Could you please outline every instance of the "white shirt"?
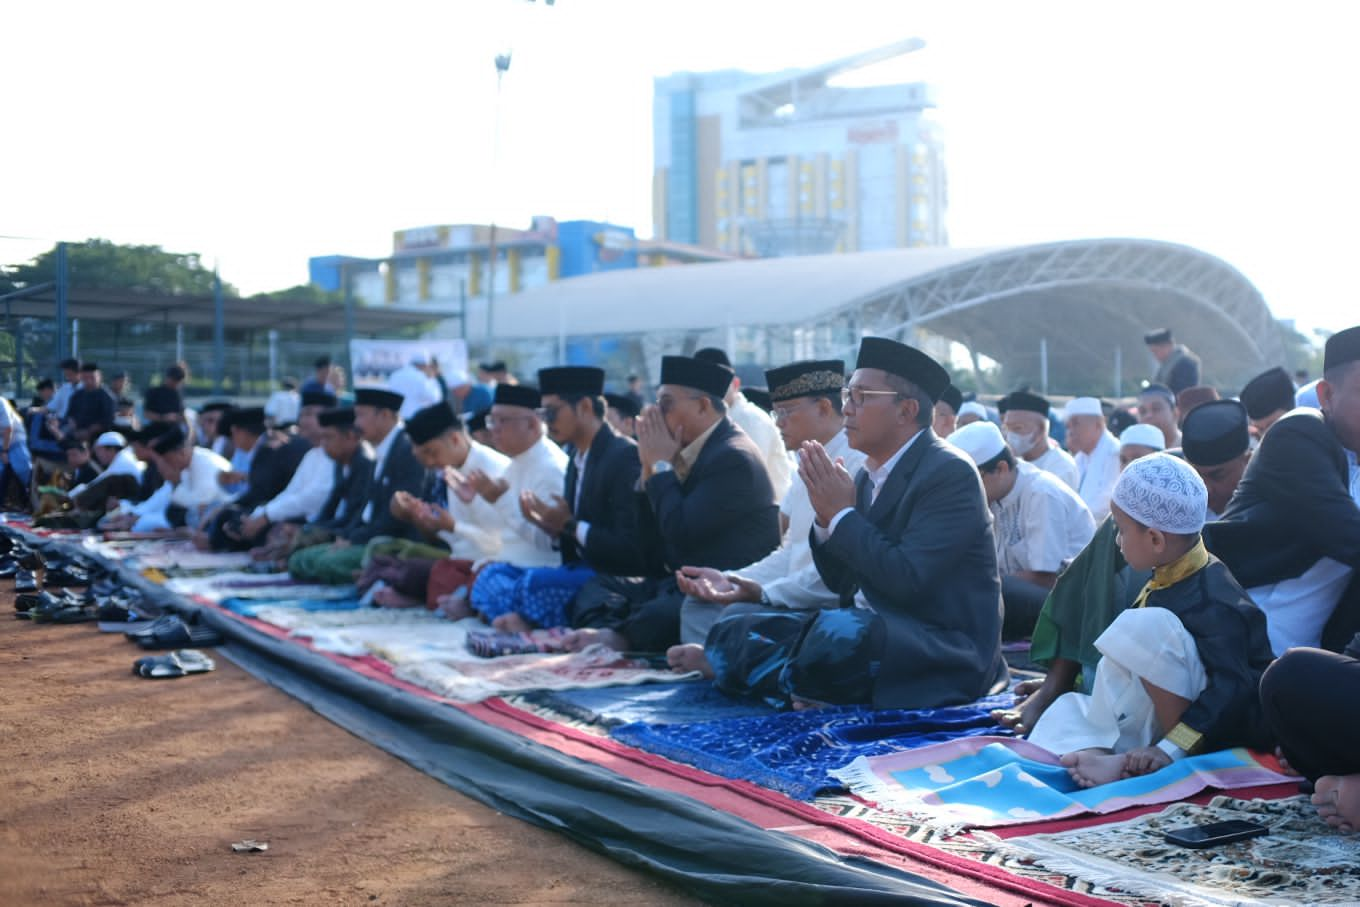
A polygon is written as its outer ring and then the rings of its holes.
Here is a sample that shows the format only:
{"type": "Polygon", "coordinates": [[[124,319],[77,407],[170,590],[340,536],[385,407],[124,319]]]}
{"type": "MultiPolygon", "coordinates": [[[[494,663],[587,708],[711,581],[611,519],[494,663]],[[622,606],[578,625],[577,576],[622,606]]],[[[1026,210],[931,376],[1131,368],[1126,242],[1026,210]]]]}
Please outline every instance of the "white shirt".
{"type": "Polygon", "coordinates": [[[167,482],[161,484],[153,494],[144,501],[134,504],[122,502],[127,508],[127,512],[134,514],[137,518],[132,527],[133,532],[149,532],[171,528],[166,515],[166,510],[171,502],[172,486],[167,482]]]}
{"type": "MultiPolygon", "coordinates": [[[[1323,629],[1350,581],[1354,570],[1331,558],[1321,558],[1300,576],[1246,590],[1266,616],[1268,635],[1273,653],[1279,656],[1292,647],[1320,647],[1323,629]]],[[[1355,452],[1346,449],[1349,471],[1349,488],[1352,499],[1360,506],[1360,469],[1355,452]]]]}
{"type": "Polygon", "coordinates": [[[520,510],[519,499],[521,492],[527,490],[544,500],[561,494],[564,488],[567,456],[559,447],[545,436],[518,456],[513,457],[501,476],[510,486],[492,505],[479,495],[473,501],[476,526],[497,530],[499,534],[499,551],[495,559],[519,567],[559,566],[561,562],[560,553],[553,548],[553,539],[525,518],[520,510]]]}
{"type": "Polygon", "coordinates": [[[408,419],[418,411],[440,401],[442,397],[439,386],[435,381],[413,365],[407,364],[392,372],[388,379],[387,387],[392,391],[403,395],[404,399],[399,414],[403,420],[408,419]]]}
{"type": "Polygon", "coordinates": [[[1109,505],[1114,487],[1120,476],[1119,441],[1106,429],[1094,449],[1089,454],[1082,452],[1077,453],[1074,458],[1080,474],[1078,491],[1098,525],[1109,515],[1109,505]]]}
{"type": "Polygon", "coordinates": [[[255,508],[251,516],[263,516],[273,523],[301,518],[310,523],[317,518],[332,490],[334,477],[334,462],[320,446],[311,449],[303,457],[290,481],[282,492],[270,501],[255,508]]]}
{"type": "Polygon", "coordinates": [[[275,425],[291,424],[296,422],[300,411],[300,396],[297,391],[281,390],[272,393],[264,407],[265,415],[271,419],[275,425]]]}
{"type": "Polygon", "coordinates": [[[104,472],[105,475],[130,475],[140,478],[147,465],[137,458],[130,447],[125,447],[119,451],[104,472]]]}
{"type": "Polygon", "coordinates": [[[776,501],[782,501],[791,484],[793,467],[779,430],[769,415],[738,393],[733,404],[728,409],[728,417],[746,433],[760,451],[772,484],[776,501]]]}
{"type": "Polygon", "coordinates": [[[195,446],[193,451],[189,466],[182,472],[171,493],[170,503],[187,509],[186,525],[197,527],[203,516],[211,510],[229,501],[232,497],[219,483],[218,478],[220,474],[231,470],[231,463],[206,448],[195,446]]]}
{"type": "Polygon", "coordinates": [[[23,418],[16,412],[7,399],[0,398],[0,430],[7,426],[12,430],[9,439],[9,447],[27,445],[27,433],[23,418]]]}
{"type": "Polygon", "coordinates": [[[1009,575],[1024,571],[1056,573],[1090,542],[1096,527],[1092,516],[1082,499],[1055,476],[1037,468],[1031,463],[1018,461],[1015,485],[1007,495],[989,506],[994,519],[994,532],[999,573],[1009,575]]]}
{"type": "MultiPolygon", "coordinates": [[[[805,484],[796,472],[792,475],[792,483],[780,509],[788,519],[788,527],[777,549],[758,562],[733,572],[760,583],[767,597],[776,605],[796,609],[811,609],[837,606],[839,597],[827,589],[813,561],[809,535],[816,518],[805,484]]],[[[865,455],[850,448],[843,429],[826,444],[826,450],[831,459],[843,458],[845,467],[853,476],[864,465],[865,455]]]]}
{"type": "Polygon", "coordinates": [[[68,383],[64,383],[58,386],[46,407],[48,413],[56,415],[58,419],[64,421],[71,397],[80,386],[80,381],[68,383]]]}
{"type": "Polygon", "coordinates": [[[1068,485],[1072,490],[1077,491],[1080,485],[1080,476],[1076,462],[1069,454],[1047,438],[1040,439],[1049,445],[1048,451],[1034,461],[1030,461],[1032,465],[1055,475],[1068,485]]]}
{"type": "MultiPolygon", "coordinates": [[[[499,558],[501,538],[499,522],[489,526],[479,523],[476,505],[480,497],[466,504],[449,488],[447,509],[455,521],[454,531],[441,531],[437,534],[450,547],[450,557],[478,561],[499,558]]],[[[492,448],[471,440],[469,454],[459,471],[465,474],[480,470],[492,478],[502,478],[512,460],[492,448]]]]}
{"type": "MultiPolygon", "coordinates": [[[[384,473],[387,457],[399,433],[405,430],[403,422],[398,422],[389,432],[379,444],[374,452],[375,464],[372,482],[376,484],[384,473]]],[[[372,518],[373,504],[371,500],[366,505],[361,515],[362,523],[369,523],[372,518]]]]}

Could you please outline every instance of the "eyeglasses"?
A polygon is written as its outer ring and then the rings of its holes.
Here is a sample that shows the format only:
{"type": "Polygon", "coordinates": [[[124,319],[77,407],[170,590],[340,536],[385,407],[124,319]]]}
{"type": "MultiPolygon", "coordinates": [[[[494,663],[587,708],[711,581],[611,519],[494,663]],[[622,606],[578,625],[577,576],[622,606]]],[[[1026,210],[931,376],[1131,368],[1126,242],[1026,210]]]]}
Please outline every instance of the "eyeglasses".
{"type": "Polygon", "coordinates": [[[671,411],[679,400],[694,400],[699,399],[700,395],[689,395],[678,398],[667,395],[657,398],[657,405],[663,414],[671,411]]]}
{"type": "Polygon", "coordinates": [[[552,406],[546,406],[535,409],[535,413],[544,423],[552,423],[560,409],[562,409],[562,405],[554,405],[552,406]]]}
{"type": "Polygon", "coordinates": [[[507,426],[517,421],[523,421],[532,417],[525,415],[497,416],[489,415],[485,419],[486,427],[490,430],[494,430],[499,426],[507,426]]]}
{"type": "Polygon", "coordinates": [[[901,397],[900,393],[892,390],[878,390],[866,389],[856,386],[842,388],[841,393],[842,405],[852,403],[857,407],[862,407],[865,403],[865,398],[869,396],[884,396],[901,397]]]}
{"type": "Polygon", "coordinates": [[[771,411],[772,416],[776,422],[780,420],[789,418],[799,409],[813,401],[803,400],[795,404],[784,406],[774,406],[771,411]]]}

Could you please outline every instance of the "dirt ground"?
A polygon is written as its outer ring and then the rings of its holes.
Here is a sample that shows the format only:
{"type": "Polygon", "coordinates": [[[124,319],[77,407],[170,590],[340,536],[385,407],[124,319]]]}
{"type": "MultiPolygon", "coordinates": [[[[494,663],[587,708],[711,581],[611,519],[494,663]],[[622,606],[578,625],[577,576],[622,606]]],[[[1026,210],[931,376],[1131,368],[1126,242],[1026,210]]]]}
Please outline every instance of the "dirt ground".
{"type": "Polygon", "coordinates": [[[643,873],[623,867],[548,831],[494,812],[346,732],[220,657],[216,672],[153,682],[130,674],[132,661],[143,653],[119,635],[99,634],[92,625],[52,626],[12,620],[12,593],[7,582],[0,594],[0,905],[237,905],[614,904],[682,905],[700,903],[643,873]],[[229,845],[247,838],[269,842],[268,853],[236,854],[229,845]]]}

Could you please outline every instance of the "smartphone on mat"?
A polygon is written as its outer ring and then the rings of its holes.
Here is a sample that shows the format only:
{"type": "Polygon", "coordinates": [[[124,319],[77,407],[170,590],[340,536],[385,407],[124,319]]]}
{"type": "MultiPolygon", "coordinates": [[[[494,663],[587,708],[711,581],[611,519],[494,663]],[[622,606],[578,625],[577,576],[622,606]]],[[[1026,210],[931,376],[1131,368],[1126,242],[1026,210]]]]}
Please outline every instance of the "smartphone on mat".
{"type": "Polygon", "coordinates": [[[1189,848],[1200,849],[1212,847],[1269,834],[1269,828],[1263,824],[1242,820],[1231,820],[1216,823],[1172,829],[1165,834],[1165,840],[1170,843],[1189,848]]]}

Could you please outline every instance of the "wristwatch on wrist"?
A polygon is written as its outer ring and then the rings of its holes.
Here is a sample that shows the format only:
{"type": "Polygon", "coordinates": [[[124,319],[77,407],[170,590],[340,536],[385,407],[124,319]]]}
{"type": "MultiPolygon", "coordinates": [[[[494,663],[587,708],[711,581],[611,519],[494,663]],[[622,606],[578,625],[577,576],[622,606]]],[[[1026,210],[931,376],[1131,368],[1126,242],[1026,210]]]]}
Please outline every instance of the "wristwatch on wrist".
{"type": "Polygon", "coordinates": [[[657,460],[652,467],[652,474],[657,475],[673,471],[673,467],[672,463],[666,460],[657,460]]]}

